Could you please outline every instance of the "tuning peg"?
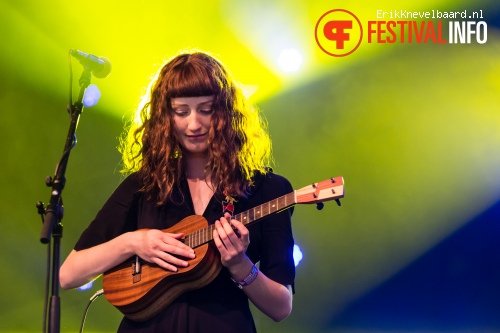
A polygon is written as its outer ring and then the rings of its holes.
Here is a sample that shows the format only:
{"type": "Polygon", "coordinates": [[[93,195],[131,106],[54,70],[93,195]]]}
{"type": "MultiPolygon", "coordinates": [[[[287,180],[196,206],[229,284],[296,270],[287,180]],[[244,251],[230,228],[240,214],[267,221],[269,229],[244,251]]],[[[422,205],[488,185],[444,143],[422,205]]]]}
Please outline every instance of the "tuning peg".
{"type": "Polygon", "coordinates": [[[322,210],[324,206],[324,203],[323,202],[319,202],[318,204],[317,202],[317,208],[318,210],[322,210]]]}
{"type": "Polygon", "coordinates": [[[335,199],[336,202],[338,206],[341,206],[341,203],[339,199],[335,199]]]}

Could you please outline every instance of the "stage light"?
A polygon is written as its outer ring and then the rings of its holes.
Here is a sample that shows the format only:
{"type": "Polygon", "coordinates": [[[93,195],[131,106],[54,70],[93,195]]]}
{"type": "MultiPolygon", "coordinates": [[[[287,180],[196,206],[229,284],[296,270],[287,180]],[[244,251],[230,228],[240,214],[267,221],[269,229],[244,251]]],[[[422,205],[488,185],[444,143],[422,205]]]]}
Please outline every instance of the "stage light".
{"type": "Polygon", "coordinates": [[[83,99],[83,105],[88,108],[93,106],[97,104],[101,96],[101,93],[98,88],[95,84],[90,84],[85,91],[83,99]]]}
{"type": "Polygon", "coordinates": [[[303,62],[302,54],[296,49],[292,48],[290,49],[283,49],[280,54],[278,58],[278,64],[282,71],[289,73],[290,72],[295,72],[299,70],[303,62]]]}
{"type": "Polygon", "coordinates": [[[294,245],[293,254],[295,264],[296,268],[300,262],[303,258],[303,254],[300,248],[297,244],[294,245]]]}
{"type": "Polygon", "coordinates": [[[246,85],[242,84],[241,87],[243,93],[246,98],[250,98],[252,96],[258,91],[259,87],[258,85],[246,85]]]}
{"type": "Polygon", "coordinates": [[[92,288],[93,284],[94,281],[90,281],[90,282],[77,288],[79,291],[83,291],[88,290],[92,288]]]}

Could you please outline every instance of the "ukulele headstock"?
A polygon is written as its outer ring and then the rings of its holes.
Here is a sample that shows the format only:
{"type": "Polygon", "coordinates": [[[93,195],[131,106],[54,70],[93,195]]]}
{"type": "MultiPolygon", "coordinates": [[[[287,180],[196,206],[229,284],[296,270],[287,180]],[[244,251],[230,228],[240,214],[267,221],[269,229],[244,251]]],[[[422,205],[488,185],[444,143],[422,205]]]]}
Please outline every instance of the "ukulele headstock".
{"type": "Polygon", "coordinates": [[[342,176],[332,178],[316,183],[310,185],[297,190],[295,190],[296,202],[298,204],[318,204],[318,209],[322,209],[322,203],[326,201],[335,200],[340,207],[340,201],[339,199],[344,197],[344,181],[342,176]]]}

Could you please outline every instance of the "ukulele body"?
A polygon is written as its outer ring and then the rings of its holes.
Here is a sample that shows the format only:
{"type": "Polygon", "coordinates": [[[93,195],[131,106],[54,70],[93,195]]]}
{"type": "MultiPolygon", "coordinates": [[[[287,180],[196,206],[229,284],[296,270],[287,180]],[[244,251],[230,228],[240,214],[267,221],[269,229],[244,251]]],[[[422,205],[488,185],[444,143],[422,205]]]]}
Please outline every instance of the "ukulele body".
{"type": "MultiPolygon", "coordinates": [[[[109,302],[116,307],[128,318],[135,321],[144,321],[150,319],[170,304],[178,297],[185,292],[201,288],[212,282],[219,273],[222,266],[218,252],[212,243],[205,243],[194,248],[196,257],[192,259],[187,259],[189,265],[185,267],[179,267],[177,272],[167,271],[155,264],[143,261],[135,256],[105,273],[103,277],[103,283],[104,295],[109,302]]],[[[187,234],[204,228],[209,224],[204,217],[195,215],[185,218],[171,228],[162,230],[162,232],[187,234]]]]}

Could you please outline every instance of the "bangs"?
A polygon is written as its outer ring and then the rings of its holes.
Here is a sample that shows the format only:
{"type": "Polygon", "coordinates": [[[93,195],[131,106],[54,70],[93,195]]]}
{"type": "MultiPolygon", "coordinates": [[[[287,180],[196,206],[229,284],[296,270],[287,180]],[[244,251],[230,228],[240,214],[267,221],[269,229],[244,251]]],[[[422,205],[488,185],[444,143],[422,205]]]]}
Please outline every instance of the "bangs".
{"type": "Polygon", "coordinates": [[[184,97],[191,97],[215,95],[218,96],[223,89],[223,84],[221,81],[217,72],[203,66],[200,66],[188,60],[184,63],[180,64],[173,69],[166,88],[167,96],[169,98],[184,97]]]}

